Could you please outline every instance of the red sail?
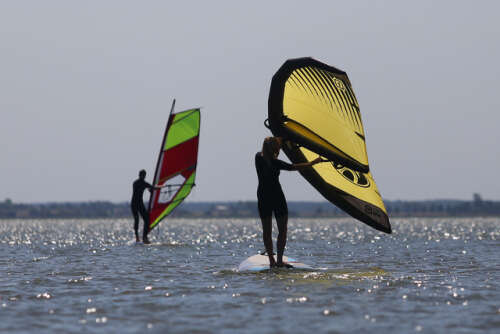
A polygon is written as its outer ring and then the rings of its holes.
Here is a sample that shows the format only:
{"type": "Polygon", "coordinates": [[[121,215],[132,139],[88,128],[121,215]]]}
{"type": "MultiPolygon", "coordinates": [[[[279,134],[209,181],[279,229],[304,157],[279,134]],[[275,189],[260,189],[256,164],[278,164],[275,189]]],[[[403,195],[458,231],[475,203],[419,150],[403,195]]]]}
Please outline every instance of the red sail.
{"type": "Polygon", "coordinates": [[[151,197],[149,210],[150,216],[150,229],[154,228],[159,222],[170,214],[189,194],[195,183],[200,124],[200,109],[191,109],[182,112],[171,114],[168,121],[162,144],[154,179],[154,185],[161,188],[153,190],[151,197]]]}

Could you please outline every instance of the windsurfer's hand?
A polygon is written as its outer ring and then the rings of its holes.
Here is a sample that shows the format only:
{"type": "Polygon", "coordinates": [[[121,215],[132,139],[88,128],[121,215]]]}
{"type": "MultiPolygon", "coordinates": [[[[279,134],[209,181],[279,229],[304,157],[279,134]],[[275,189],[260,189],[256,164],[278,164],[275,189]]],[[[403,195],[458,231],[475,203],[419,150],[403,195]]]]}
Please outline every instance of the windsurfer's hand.
{"type": "Polygon", "coordinates": [[[313,164],[315,164],[328,161],[328,160],[323,159],[322,157],[319,157],[312,161],[313,164]]]}

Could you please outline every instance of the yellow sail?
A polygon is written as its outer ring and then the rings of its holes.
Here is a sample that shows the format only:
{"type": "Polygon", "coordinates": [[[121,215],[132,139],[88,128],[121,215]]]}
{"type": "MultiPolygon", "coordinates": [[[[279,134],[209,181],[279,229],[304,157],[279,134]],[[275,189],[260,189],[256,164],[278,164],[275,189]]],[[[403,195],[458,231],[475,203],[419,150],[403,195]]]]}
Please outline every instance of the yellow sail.
{"type": "Polygon", "coordinates": [[[273,131],[291,139],[295,142],[330,159],[356,170],[368,173],[369,170],[364,131],[357,101],[346,73],[335,68],[319,62],[311,58],[300,58],[287,61],[273,77],[269,99],[269,122],[273,131]]]}
{"type": "Polygon", "coordinates": [[[358,104],[346,73],[310,58],[300,58],[287,61],[274,76],[271,84],[268,115],[270,129],[275,136],[281,136],[286,140],[283,149],[293,163],[309,162],[320,156],[332,161],[318,164],[300,171],[301,175],[328,200],[352,216],[380,231],[391,233],[391,228],[384,203],[369,168],[364,132],[358,104]]]}

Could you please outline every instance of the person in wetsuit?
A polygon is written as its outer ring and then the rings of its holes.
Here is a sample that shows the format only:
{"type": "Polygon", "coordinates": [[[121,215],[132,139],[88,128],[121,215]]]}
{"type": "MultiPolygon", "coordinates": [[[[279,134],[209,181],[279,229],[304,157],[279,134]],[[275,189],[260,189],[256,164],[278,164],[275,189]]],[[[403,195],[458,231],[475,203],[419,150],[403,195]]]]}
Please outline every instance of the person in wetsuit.
{"type": "Polygon", "coordinates": [[[293,171],[312,166],[317,163],[326,161],[319,157],[313,161],[306,163],[290,164],[277,159],[281,146],[283,141],[281,137],[266,137],[261,152],[256,153],[255,158],[255,164],[258,177],[258,187],[257,192],[258,204],[258,208],[263,230],[263,240],[270,263],[270,267],[293,267],[287,263],[283,262],[283,255],[286,243],[287,235],[287,230],[288,212],[287,203],[280,184],[279,179],[280,170],[284,170],[293,171]],[[272,230],[272,217],[273,211],[278,226],[277,249],[277,260],[274,259],[273,253],[272,230]]]}
{"type": "Polygon", "coordinates": [[[153,186],[145,181],[146,173],[145,169],[139,172],[139,178],[133,182],[133,191],[131,203],[131,208],[134,219],[134,229],[136,238],[136,242],[140,242],[138,231],[139,223],[139,214],[141,215],[144,221],[143,237],[143,241],[146,245],[150,243],[147,236],[149,232],[149,214],[144,205],[143,198],[143,194],[146,187],[149,191],[153,191],[153,186]]]}

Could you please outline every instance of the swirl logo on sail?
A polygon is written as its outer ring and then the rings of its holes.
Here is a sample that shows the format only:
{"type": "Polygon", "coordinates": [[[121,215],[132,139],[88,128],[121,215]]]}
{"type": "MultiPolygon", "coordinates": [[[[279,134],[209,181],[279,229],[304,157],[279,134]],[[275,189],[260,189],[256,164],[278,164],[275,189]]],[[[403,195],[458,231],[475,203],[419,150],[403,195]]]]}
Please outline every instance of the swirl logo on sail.
{"type": "Polygon", "coordinates": [[[359,187],[367,188],[371,185],[370,184],[369,180],[366,178],[365,174],[355,171],[344,166],[340,164],[332,162],[332,164],[336,171],[340,174],[347,180],[359,187]]]}
{"type": "Polygon", "coordinates": [[[343,82],[339,79],[335,77],[333,77],[333,81],[335,86],[339,89],[343,91],[346,91],[346,88],[343,82]]]}

